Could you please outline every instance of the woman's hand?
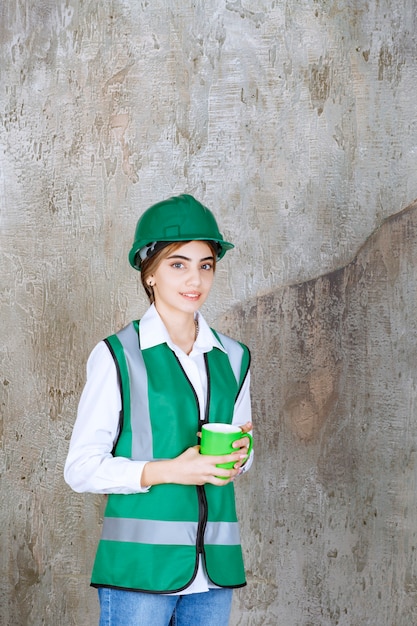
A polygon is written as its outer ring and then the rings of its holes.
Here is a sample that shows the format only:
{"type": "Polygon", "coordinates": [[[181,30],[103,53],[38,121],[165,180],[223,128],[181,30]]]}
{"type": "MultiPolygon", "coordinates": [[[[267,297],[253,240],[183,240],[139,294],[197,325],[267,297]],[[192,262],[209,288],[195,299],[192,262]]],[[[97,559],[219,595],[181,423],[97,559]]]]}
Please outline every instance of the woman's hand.
{"type": "Polygon", "coordinates": [[[248,422],[241,426],[239,426],[241,430],[243,433],[247,433],[251,431],[253,427],[251,422],[248,422]]]}
{"type": "MultiPolygon", "coordinates": [[[[141,478],[141,484],[143,488],[159,484],[165,484],[170,483],[188,485],[203,485],[208,483],[218,486],[225,486],[239,474],[248,457],[249,438],[243,437],[232,444],[236,451],[230,454],[221,456],[201,455],[199,445],[190,448],[174,459],[158,461],[151,461],[145,464],[141,478]],[[234,469],[217,468],[217,464],[234,462],[234,469]]],[[[252,423],[248,422],[240,427],[243,434],[252,431],[252,423]]],[[[202,433],[197,433],[200,437],[202,433]]]]}
{"type": "Polygon", "coordinates": [[[141,481],[142,487],[147,487],[159,484],[170,483],[188,485],[203,485],[209,483],[218,486],[224,486],[236,477],[242,464],[247,457],[247,447],[246,454],[241,450],[246,446],[240,446],[234,453],[219,456],[203,455],[199,454],[200,446],[189,447],[184,453],[173,459],[150,462],[144,466],[141,481]],[[219,468],[216,464],[235,462],[234,469],[219,468]]]}
{"type": "MultiPolygon", "coordinates": [[[[233,448],[236,448],[244,457],[238,460],[234,467],[238,470],[238,474],[240,469],[245,463],[247,461],[250,442],[248,437],[243,437],[232,444],[233,448]]],[[[245,425],[240,426],[242,433],[249,433],[252,429],[252,423],[248,421],[245,425]]]]}
{"type": "Polygon", "coordinates": [[[208,483],[220,486],[227,484],[237,475],[240,464],[247,457],[240,448],[231,454],[214,456],[199,454],[200,446],[195,446],[188,449],[178,457],[172,460],[173,470],[177,472],[178,480],[172,481],[182,484],[202,485],[208,483]],[[221,463],[229,463],[235,462],[234,469],[225,469],[216,466],[221,463]]]}

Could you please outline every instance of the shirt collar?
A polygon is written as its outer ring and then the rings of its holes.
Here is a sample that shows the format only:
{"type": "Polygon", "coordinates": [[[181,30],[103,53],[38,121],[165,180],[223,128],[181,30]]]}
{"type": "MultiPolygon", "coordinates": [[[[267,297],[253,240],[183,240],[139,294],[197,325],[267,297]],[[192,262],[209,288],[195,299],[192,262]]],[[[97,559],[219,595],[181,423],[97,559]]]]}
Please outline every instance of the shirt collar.
{"type": "MultiPolygon", "coordinates": [[[[153,303],[140,320],[139,329],[139,336],[141,349],[147,349],[165,343],[175,352],[180,352],[184,354],[172,341],[164,324],[153,303]]],[[[211,330],[201,313],[198,311],[195,318],[198,319],[199,329],[198,335],[192,351],[189,356],[191,356],[211,351],[215,347],[225,352],[224,348],[211,330]]]]}

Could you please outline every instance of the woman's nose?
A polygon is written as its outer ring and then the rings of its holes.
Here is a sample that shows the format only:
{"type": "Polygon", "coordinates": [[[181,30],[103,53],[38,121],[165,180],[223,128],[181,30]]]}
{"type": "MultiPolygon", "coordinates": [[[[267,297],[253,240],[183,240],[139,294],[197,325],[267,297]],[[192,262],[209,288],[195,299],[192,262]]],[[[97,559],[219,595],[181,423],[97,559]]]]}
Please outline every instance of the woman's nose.
{"type": "Polygon", "coordinates": [[[201,281],[200,273],[199,268],[191,268],[188,275],[187,279],[187,283],[193,285],[199,285],[201,281]]]}

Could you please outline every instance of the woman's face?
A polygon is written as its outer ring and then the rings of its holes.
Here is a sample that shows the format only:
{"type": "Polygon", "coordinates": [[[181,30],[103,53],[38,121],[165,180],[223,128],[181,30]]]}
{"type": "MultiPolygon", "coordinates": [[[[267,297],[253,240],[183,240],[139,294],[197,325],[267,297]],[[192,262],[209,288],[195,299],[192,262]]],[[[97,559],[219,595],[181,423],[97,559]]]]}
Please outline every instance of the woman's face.
{"type": "Polygon", "coordinates": [[[161,260],[157,268],[150,277],[154,284],[155,306],[160,314],[167,315],[180,312],[193,314],[205,302],[212,286],[214,275],[214,259],[212,250],[206,242],[200,241],[192,241],[186,243],[161,260]]]}

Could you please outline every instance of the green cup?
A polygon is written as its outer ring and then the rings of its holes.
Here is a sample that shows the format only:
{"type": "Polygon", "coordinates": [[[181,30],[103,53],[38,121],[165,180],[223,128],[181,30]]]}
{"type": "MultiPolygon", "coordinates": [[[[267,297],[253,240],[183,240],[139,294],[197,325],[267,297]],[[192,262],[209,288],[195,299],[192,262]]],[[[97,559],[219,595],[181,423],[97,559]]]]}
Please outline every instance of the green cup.
{"type": "MultiPolygon", "coordinates": [[[[200,454],[216,456],[231,454],[237,450],[231,445],[236,441],[246,437],[249,439],[249,446],[248,455],[250,454],[253,444],[252,436],[247,433],[243,433],[239,427],[230,424],[218,423],[211,423],[202,425],[201,436],[200,454]]],[[[232,469],[236,461],[227,463],[219,464],[215,465],[222,468],[232,469]]]]}

